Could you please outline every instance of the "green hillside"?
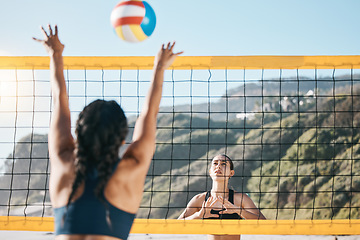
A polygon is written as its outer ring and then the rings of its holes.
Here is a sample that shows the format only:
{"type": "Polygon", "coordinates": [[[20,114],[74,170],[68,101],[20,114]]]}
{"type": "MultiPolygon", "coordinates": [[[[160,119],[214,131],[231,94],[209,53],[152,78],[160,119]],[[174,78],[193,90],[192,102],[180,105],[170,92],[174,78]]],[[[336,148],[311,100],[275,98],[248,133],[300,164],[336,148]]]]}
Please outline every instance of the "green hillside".
{"type": "Polygon", "coordinates": [[[16,145],[14,152],[10,154],[4,166],[2,166],[2,171],[4,174],[0,175],[0,215],[7,215],[9,210],[9,215],[24,215],[25,212],[28,216],[41,216],[44,210],[46,215],[50,215],[52,213],[45,210],[44,201],[47,206],[50,201],[48,191],[47,192],[49,179],[48,177],[49,169],[47,139],[47,135],[42,135],[34,134],[33,136],[29,135],[22,138],[16,145]],[[9,208],[9,202],[12,207],[9,208]]]}
{"type": "MultiPolygon", "coordinates": [[[[225,141],[225,129],[209,130],[193,130],[191,134],[178,135],[172,140],[175,144],[180,138],[182,143],[195,142],[199,139],[216,139],[219,143],[202,148],[195,146],[182,150],[183,155],[179,157],[184,160],[183,165],[175,166],[176,162],[162,162],[157,165],[157,157],[149,173],[159,175],[158,169],[164,169],[167,163],[169,170],[161,175],[148,180],[145,186],[145,192],[143,202],[137,217],[168,218],[176,218],[184,208],[189,200],[196,194],[210,189],[211,183],[207,175],[208,164],[212,157],[218,153],[226,152],[236,160],[235,168],[236,176],[231,179],[230,183],[236,191],[248,193],[269,219],[349,218],[360,218],[360,181],[359,140],[360,136],[358,126],[360,118],[359,111],[360,101],[359,97],[340,96],[335,98],[328,98],[320,99],[304,108],[302,112],[290,112],[257,114],[253,121],[232,120],[227,123],[228,128],[236,126],[238,128],[229,130],[225,141]],[[194,147],[200,157],[196,159],[191,158],[194,147]],[[317,114],[311,112],[317,110],[317,114]]],[[[158,147],[155,156],[169,155],[171,145],[167,149],[158,147]]],[[[353,95],[358,95],[358,89],[353,95]]],[[[172,124],[177,125],[176,121],[172,124]]]]}
{"type": "MultiPolygon", "coordinates": [[[[270,82],[262,86],[257,83],[248,84],[228,91],[228,97],[211,104],[212,113],[207,112],[210,106],[206,103],[192,106],[193,110],[199,112],[192,114],[180,108],[189,109],[185,106],[178,106],[174,114],[170,108],[161,108],[158,119],[157,142],[156,152],[148,173],[143,200],[137,218],[177,218],[191,198],[196,194],[211,189],[211,183],[208,173],[209,163],[214,155],[226,152],[235,161],[235,175],[230,181],[230,186],[238,192],[247,192],[268,219],[299,219],[360,218],[360,132],[358,127],[360,122],[360,102],[358,85],[351,90],[354,96],[349,96],[349,86],[342,82],[336,84],[335,90],[328,84],[317,91],[322,93],[322,97],[304,96],[308,91],[314,89],[314,81],[308,80],[299,87],[290,84],[283,86],[282,95],[278,95],[279,84],[270,82]],[[260,90],[269,97],[241,100],[244,92],[248,95],[259,95],[260,90]],[[245,104],[247,112],[254,112],[246,118],[236,118],[236,112],[244,112],[245,104]],[[286,110],[281,102],[285,93],[289,97],[286,110]],[[228,104],[230,114],[223,113],[224,103],[228,104]],[[263,110],[265,104],[270,107],[263,110]],[[330,95],[335,92],[335,96],[330,95]]],[[[47,171],[47,135],[29,135],[20,140],[15,149],[15,155],[11,153],[1,171],[6,174],[0,175],[0,214],[7,214],[9,198],[12,205],[22,205],[11,209],[21,208],[30,203],[49,202],[48,193],[44,191],[48,184],[47,171]],[[8,191],[11,185],[14,191],[8,191]]],[[[130,119],[130,132],[126,142],[131,141],[134,119],[130,119]]]]}

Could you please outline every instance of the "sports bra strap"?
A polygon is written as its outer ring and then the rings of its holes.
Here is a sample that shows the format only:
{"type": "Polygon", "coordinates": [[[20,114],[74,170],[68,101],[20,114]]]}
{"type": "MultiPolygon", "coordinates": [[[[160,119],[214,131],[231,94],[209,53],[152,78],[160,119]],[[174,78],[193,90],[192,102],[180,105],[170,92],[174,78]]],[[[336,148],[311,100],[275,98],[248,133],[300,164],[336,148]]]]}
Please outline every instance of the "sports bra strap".
{"type": "Polygon", "coordinates": [[[229,190],[229,199],[228,197],[229,203],[230,201],[233,205],[234,203],[234,191],[230,189],[229,190]]]}
{"type": "MultiPolygon", "coordinates": [[[[229,195],[228,199],[230,203],[231,202],[233,205],[234,203],[234,190],[230,189],[229,190],[229,195]]],[[[211,191],[207,191],[205,198],[205,203],[211,195],[211,191]]]]}

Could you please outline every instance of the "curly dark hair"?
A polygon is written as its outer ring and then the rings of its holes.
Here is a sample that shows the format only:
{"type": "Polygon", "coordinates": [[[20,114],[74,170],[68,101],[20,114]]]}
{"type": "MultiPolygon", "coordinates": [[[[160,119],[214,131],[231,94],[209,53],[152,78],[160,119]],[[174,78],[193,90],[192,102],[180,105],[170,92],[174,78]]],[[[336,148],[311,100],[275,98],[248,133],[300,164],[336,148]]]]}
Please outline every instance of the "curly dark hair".
{"type": "Polygon", "coordinates": [[[127,120],[123,110],[115,101],[96,100],[85,107],[79,115],[76,126],[76,131],[75,131],[77,138],[75,149],[75,178],[72,187],[72,191],[68,200],[67,207],[68,207],[77,189],[86,179],[89,173],[97,169],[97,172],[99,181],[94,190],[95,194],[100,201],[104,202],[103,193],[105,187],[118,161],[120,147],[128,132],[127,120]]]}

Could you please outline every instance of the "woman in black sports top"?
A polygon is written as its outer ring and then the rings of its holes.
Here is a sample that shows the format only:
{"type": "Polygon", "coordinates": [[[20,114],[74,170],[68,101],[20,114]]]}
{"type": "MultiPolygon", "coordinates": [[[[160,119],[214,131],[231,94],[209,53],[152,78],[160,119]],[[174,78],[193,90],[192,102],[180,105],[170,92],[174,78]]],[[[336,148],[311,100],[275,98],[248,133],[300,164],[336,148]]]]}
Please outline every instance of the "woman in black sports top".
{"type": "MultiPolygon", "coordinates": [[[[201,193],[196,195],[191,199],[186,208],[179,217],[178,219],[192,220],[193,219],[265,219],[264,216],[247,194],[235,192],[228,188],[228,180],[234,175],[233,164],[232,160],[226,154],[220,154],[213,158],[209,172],[212,179],[212,187],[211,191],[201,193]]],[[[231,240],[240,239],[240,235],[209,235],[209,239],[220,240],[231,240]]]]}

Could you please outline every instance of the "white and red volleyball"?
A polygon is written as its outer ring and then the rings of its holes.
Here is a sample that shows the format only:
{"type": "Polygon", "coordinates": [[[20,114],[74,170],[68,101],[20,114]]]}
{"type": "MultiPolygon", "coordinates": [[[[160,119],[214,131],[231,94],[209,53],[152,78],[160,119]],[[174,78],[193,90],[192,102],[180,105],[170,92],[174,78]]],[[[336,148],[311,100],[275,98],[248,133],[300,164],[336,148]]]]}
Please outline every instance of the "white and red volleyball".
{"type": "Polygon", "coordinates": [[[156,24],[156,18],[155,13],[151,6],[145,1],[136,0],[120,1],[114,8],[111,14],[111,23],[114,28],[117,35],[122,39],[129,42],[139,42],[144,40],[148,38],[153,32],[155,28],[156,24]]]}

